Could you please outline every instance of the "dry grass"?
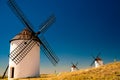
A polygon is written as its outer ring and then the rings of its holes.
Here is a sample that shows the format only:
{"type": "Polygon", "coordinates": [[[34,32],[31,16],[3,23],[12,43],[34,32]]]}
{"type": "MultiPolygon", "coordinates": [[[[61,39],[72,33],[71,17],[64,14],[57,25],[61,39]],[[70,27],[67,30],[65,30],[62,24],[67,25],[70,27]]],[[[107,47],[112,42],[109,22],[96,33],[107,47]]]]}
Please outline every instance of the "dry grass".
{"type": "Polygon", "coordinates": [[[18,80],[120,80],[120,62],[115,62],[113,63],[112,63],[105,65],[102,66],[97,68],[91,68],[77,71],[71,72],[65,72],[58,74],[45,74],[41,75],[41,78],[34,78],[20,79],[15,79],[18,80]]]}
{"type": "Polygon", "coordinates": [[[120,62],[114,62],[116,63],[111,63],[97,68],[93,68],[82,70],[77,71],[73,72],[65,73],[61,74],[58,78],[58,80],[120,80],[120,62]]]}

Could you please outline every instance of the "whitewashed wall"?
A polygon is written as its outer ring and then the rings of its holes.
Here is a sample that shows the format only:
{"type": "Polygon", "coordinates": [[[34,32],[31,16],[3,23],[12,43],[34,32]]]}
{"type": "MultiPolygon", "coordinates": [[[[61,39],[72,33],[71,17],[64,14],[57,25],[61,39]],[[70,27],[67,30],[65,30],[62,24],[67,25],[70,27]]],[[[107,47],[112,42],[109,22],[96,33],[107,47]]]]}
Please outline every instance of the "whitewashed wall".
{"type": "MultiPolygon", "coordinates": [[[[40,73],[39,74],[40,62],[40,46],[39,48],[38,44],[34,45],[34,46],[29,53],[25,56],[21,62],[16,65],[11,59],[9,59],[9,63],[8,76],[8,80],[11,76],[11,74],[10,71],[11,73],[10,68],[13,67],[14,67],[14,78],[19,78],[34,77],[39,77],[40,73]]],[[[12,52],[18,45],[18,44],[22,42],[22,40],[15,40],[11,42],[10,45],[10,52],[12,52]]]]}
{"type": "Polygon", "coordinates": [[[99,67],[99,66],[103,65],[103,61],[101,60],[97,61],[95,61],[95,67],[99,67]]]}

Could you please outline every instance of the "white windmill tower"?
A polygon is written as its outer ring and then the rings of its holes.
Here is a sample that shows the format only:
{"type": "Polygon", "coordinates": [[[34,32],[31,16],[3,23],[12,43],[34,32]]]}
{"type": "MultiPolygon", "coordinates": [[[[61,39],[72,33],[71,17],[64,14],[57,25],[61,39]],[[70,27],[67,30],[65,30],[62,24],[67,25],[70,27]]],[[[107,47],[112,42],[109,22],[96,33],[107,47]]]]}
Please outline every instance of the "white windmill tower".
{"type": "Polygon", "coordinates": [[[72,64],[71,68],[71,72],[78,70],[79,70],[77,66],[78,64],[77,62],[76,64],[70,63],[72,64]]]}
{"type": "Polygon", "coordinates": [[[99,53],[96,57],[92,56],[94,60],[93,61],[91,64],[91,67],[94,63],[95,67],[99,67],[99,66],[103,65],[103,62],[101,58],[99,57],[101,53],[99,53]]]}
{"type": "Polygon", "coordinates": [[[43,36],[42,34],[39,39],[38,35],[45,32],[48,28],[55,20],[55,16],[53,15],[48,18],[40,27],[39,31],[38,32],[34,32],[32,28],[30,27],[32,27],[28,21],[25,17],[22,12],[18,7],[14,0],[9,0],[8,3],[10,7],[11,8],[26,27],[25,29],[13,38],[10,42],[10,49],[9,60],[9,64],[6,69],[4,74],[3,77],[3,79],[8,68],[8,79],[13,78],[20,78],[35,77],[39,77],[40,75],[39,70],[40,72],[39,68],[40,64],[40,46],[41,48],[44,52],[45,54],[48,58],[53,64],[54,65],[56,65],[57,64],[59,60],[57,56],[56,56],[43,36]]]}
{"type": "Polygon", "coordinates": [[[39,73],[40,57],[40,52],[39,45],[40,47],[39,39],[37,37],[33,36],[32,35],[30,31],[27,28],[25,29],[20,33],[13,38],[10,42],[10,53],[9,57],[10,55],[9,62],[8,77],[9,78],[17,78],[32,77],[39,77],[40,74],[39,73]],[[30,41],[30,40],[31,36],[33,40],[30,41]],[[26,46],[27,45],[29,46],[26,46]]]}

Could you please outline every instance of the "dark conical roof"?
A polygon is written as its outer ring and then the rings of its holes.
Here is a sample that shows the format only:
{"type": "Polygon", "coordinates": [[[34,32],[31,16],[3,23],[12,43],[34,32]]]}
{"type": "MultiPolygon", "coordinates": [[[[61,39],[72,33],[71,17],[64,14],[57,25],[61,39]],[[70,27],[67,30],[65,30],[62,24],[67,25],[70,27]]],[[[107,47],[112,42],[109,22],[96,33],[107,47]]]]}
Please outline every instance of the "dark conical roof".
{"type": "Polygon", "coordinates": [[[98,61],[102,61],[102,59],[98,57],[94,60],[98,61]]]}
{"type": "Polygon", "coordinates": [[[76,68],[76,66],[74,65],[71,66],[74,68],[76,68]]]}
{"type": "Polygon", "coordinates": [[[12,39],[11,38],[10,42],[16,40],[31,40],[29,39],[33,38],[33,40],[35,40],[39,42],[39,38],[33,35],[31,31],[27,28],[26,28],[18,34],[12,39]]]}

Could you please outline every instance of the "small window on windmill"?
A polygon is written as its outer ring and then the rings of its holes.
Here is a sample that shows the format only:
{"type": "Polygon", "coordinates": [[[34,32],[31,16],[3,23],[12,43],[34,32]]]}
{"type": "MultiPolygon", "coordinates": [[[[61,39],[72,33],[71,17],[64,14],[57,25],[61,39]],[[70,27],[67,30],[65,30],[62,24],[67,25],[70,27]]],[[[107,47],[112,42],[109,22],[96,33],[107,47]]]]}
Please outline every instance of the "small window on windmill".
{"type": "Polygon", "coordinates": [[[24,42],[25,46],[27,43],[28,42],[24,42]]]}

